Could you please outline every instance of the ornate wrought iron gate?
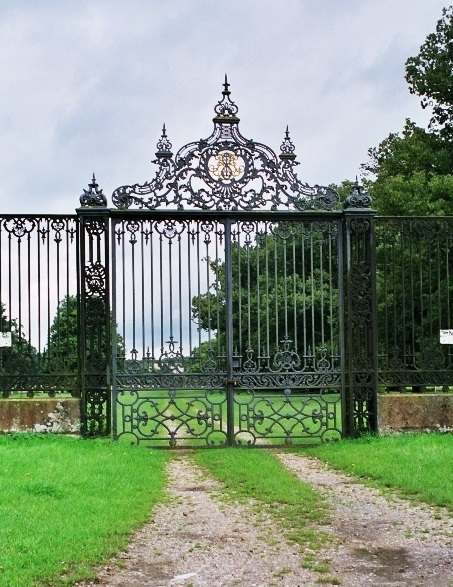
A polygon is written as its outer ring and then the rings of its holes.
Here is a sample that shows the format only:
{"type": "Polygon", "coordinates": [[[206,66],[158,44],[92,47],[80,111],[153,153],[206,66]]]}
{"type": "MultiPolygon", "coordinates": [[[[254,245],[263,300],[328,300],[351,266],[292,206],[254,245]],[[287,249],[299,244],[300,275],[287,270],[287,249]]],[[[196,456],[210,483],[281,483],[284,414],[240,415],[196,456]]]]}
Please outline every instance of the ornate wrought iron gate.
{"type": "Polygon", "coordinates": [[[208,139],[187,144],[174,156],[164,127],[155,160],[159,167],[154,180],[142,185],[124,186],[114,191],[111,218],[113,361],[113,420],[115,437],[156,446],[184,446],[321,442],[339,438],[342,434],[374,427],[377,380],[373,371],[374,317],[373,276],[369,242],[373,232],[373,218],[368,209],[371,201],[357,187],[347,203],[348,211],[340,211],[338,194],[331,189],[303,184],[294,173],[296,155],[287,129],[278,158],[269,147],[244,138],[238,130],[237,110],[225,81],[222,98],[215,108],[214,131],[208,139]],[[345,312],[349,319],[345,330],[345,312]]]}
{"type": "MultiPolygon", "coordinates": [[[[343,427],[341,406],[344,395],[342,325],[343,306],[341,220],[335,215],[304,220],[303,215],[247,214],[245,220],[243,212],[211,217],[198,212],[194,217],[152,218],[120,216],[113,220],[113,322],[118,324],[118,338],[130,352],[114,356],[114,418],[116,434],[138,442],[182,446],[317,441],[340,438],[343,427]]],[[[121,350],[118,339],[112,344],[117,353],[121,350]]]]}
{"type": "Polygon", "coordinates": [[[287,129],[278,156],[267,146],[242,137],[236,110],[226,79],[221,99],[215,108],[214,129],[209,138],[189,143],[173,155],[165,127],[156,148],[157,175],[151,182],[120,187],[113,193],[111,209],[95,178],[81,197],[77,216],[0,217],[0,332],[12,337],[12,348],[0,347],[0,384],[3,396],[39,392],[80,394],[84,435],[110,435],[148,446],[179,446],[262,445],[323,442],[376,429],[377,353],[375,222],[370,199],[357,184],[343,204],[334,189],[302,183],[297,177],[294,147],[287,129]]]}

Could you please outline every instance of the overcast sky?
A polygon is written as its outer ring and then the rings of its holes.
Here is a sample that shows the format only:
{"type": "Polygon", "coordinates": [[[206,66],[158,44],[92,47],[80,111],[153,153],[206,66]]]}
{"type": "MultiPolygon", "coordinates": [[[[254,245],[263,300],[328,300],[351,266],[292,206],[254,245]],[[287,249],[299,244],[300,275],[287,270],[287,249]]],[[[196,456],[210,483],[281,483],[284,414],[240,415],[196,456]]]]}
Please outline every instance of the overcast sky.
{"type": "Polygon", "coordinates": [[[0,213],[72,213],[93,172],[108,198],[118,185],[143,182],[155,175],[152,161],[164,121],[175,153],[183,144],[211,135],[213,108],[220,97],[224,73],[228,74],[232,99],[238,104],[241,134],[278,150],[288,123],[299,161],[298,178],[311,183],[326,184],[354,178],[367,158],[367,148],[375,146],[391,132],[401,131],[406,116],[425,126],[428,114],[422,111],[418,98],[410,95],[403,75],[406,58],[417,54],[428,33],[433,33],[445,2],[436,0],[169,0],[0,0],[0,170],[0,213]]]}

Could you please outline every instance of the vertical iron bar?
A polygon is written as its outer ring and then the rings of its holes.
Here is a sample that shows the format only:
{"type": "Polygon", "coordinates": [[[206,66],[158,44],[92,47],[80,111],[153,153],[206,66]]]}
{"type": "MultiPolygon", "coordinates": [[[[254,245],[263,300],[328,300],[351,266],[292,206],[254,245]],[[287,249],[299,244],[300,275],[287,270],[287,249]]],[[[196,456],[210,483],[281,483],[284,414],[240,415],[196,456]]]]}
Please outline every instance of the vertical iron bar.
{"type": "Polygon", "coordinates": [[[321,326],[321,346],[324,347],[325,345],[325,334],[324,311],[324,277],[323,254],[323,242],[325,237],[323,231],[320,234],[319,248],[320,264],[320,304],[321,326]]]}
{"type": "Polygon", "coordinates": [[[298,352],[299,344],[298,336],[297,317],[297,279],[296,256],[296,243],[297,237],[299,233],[300,226],[298,223],[296,228],[296,225],[293,230],[292,243],[292,271],[293,289],[292,293],[293,297],[293,318],[294,340],[294,347],[296,352],[298,352]]]}
{"type": "Polygon", "coordinates": [[[163,323],[164,321],[163,286],[163,238],[161,232],[159,235],[159,279],[160,283],[159,287],[160,293],[160,332],[161,356],[164,352],[164,330],[163,323]]]}
{"type": "Polygon", "coordinates": [[[242,224],[240,221],[236,221],[237,243],[237,261],[238,265],[237,270],[237,280],[238,302],[238,340],[235,341],[235,351],[239,342],[239,347],[238,351],[240,356],[244,355],[243,354],[243,344],[242,321],[242,278],[241,255],[242,246],[241,243],[241,236],[242,224]]]}
{"type": "Polygon", "coordinates": [[[141,323],[142,345],[142,351],[141,356],[144,360],[146,356],[146,346],[145,323],[146,316],[145,303],[145,268],[144,264],[145,248],[144,224],[147,220],[140,220],[140,224],[141,228],[140,230],[141,240],[141,302],[141,323]]]}
{"type": "MultiPolygon", "coordinates": [[[[112,358],[111,365],[112,405],[112,410],[113,438],[117,440],[119,436],[118,423],[118,392],[117,383],[118,361],[117,351],[118,349],[117,324],[117,281],[116,228],[119,222],[111,218],[111,281],[112,287],[111,297],[112,329],[112,358]]],[[[123,331],[123,341],[125,342],[124,333],[123,331]]],[[[124,314],[124,306],[123,311],[124,314]]]]}
{"type": "Polygon", "coordinates": [[[187,223],[187,271],[188,293],[188,326],[188,343],[189,357],[193,358],[192,357],[192,350],[193,352],[192,343],[192,286],[191,263],[191,239],[190,220],[187,223]]]}
{"type": "Polygon", "coordinates": [[[232,242],[231,227],[232,221],[229,219],[225,219],[225,262],[226,312],[226,331],[227,375],[227,381],[229,381],[226,386],[227,400],[227,444],[231,447],[234,443],[234,402],[232,381],[234,373],[233,368],[233,285],[232,262],[232,242]]]}
{"type": "Polygon", "coordinates": [[[305,266],[306,262],[305,255],[305,245],[306,239],[305,224],[303,224],[303,228],[301,238],[301,252],[302,274],[302,313],[303,345],[304,369],[307,365],[307,358],[308,354],[307,349],[307,318],[306,313],[307,309],[306,300],[306,271],[305,266]]]}
{"type": "Polygon", "coordinates": [[[182,357],[183,353],[183,321],[182,298],[182,260],[182,233],[187,226],[187,222],[183,222],[183,228],[180,234],[178,234],[178,277],[179,299],[178,307],[179,315],[179,351],[182,357]]]}

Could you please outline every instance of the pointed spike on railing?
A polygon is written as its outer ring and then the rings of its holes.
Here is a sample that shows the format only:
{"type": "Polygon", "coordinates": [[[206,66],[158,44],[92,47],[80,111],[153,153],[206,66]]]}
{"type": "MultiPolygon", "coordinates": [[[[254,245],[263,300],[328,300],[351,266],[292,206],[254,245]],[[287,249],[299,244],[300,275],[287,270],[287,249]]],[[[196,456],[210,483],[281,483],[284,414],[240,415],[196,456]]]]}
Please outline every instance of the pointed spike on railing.
{"type": "Polygon", "coordinates": [[[223,85],[224,87],[224,92],[226,93],[230,93],[229,90],[230,83],[229,85],[227,78],[227,74],[225,72],[225,80],[223,85]]]}
{"type": "Polygon", "coordinates": [[[156,157],[161,160],[164,160],[172,157],[171,148],[172,150],[172,144],[168,138],[166,131],[166,125],[167,124],[163,123],[162,132],[161,136],[156,146],[157,148],[156,157]]]}

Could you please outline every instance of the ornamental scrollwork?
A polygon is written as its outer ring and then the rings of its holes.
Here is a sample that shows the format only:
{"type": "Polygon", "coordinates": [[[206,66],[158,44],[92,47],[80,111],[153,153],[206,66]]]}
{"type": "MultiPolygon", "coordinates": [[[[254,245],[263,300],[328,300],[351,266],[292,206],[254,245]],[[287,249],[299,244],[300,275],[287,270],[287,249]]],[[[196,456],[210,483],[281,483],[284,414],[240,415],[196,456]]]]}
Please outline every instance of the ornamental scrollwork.
{"type": "Polygon", "coordinates": [[[7,232],[11,234],[17,238],[19,243],[23,237],[30,234],[33,230],[35,226],[35,220],[31,219],[23,218],[15,218],[11,219],[4,220],[4,226],[7,232]]]}
{"type": "Polygon", "coordinates": [[[104,233],[106,228],[104,218],[86,218],[85,223],[86,230],[89,235],[92,236],[98,237],[104,233]]]}
{"type": "Polygon", "coordinates": [[[85,289],[87,297],[91,297],[95,295],[103,295],[105,291],[105,277],[106,279],[105,267],[99,262],[93,263],[91,262],[85,266],[85,289]]]}
{"type": "Polygon", "coordinates": [[[300,357],[294,348],[290,348],[291,340],[287,338],[281,341],[282,345],[283,345],[281,349],[278,349],[274,357],[273,362],[274,367],[278,370],[287,371],[295,371],[299,370],[301,363],[300,357]]]}
{"type": "Polygon", "coordinates": [[[253,210],[263,208],[275,210],[282,208],[298,210],[334,210],[339,204],[338,192],[329,187],[311,186],[299,180],[294,169],[297,164],[295,150],[287,127],[279,156],[268,146],[245,138],[239,131],[236,104],[231,100],[228,82],[225,78],[222,98],[215,107],[214,130],[208,138],[192,142],[184,146],[174,155],[171,150],[172,146],[168,138],[165,126],[158,142],[155,163],[159,166],[154,179],[146,183],[122,186],[115,190],[112,197],[113,204],[120,209],[127,209],[134,205],[141,209],[153,210],[162,207],[173,207],[180,210],[186,207],[207,210],[253,210]]]}

